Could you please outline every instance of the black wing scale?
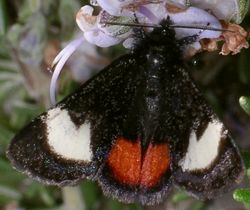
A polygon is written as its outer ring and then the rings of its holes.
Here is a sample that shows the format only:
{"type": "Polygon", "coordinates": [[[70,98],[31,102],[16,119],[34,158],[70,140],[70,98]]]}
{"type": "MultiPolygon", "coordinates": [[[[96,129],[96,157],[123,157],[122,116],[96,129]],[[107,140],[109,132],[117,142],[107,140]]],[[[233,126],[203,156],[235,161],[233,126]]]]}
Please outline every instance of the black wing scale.
{"type": "Polygon", "coordinates": [[[86,121],[91,121],[91,146],[94,152],[94,160],[90,163],[86,163],[82,161],[77,161],[63,158],[59,155],[55,155],[47,143],[47,138],[48,134],[46,128],[47,112],[43,113],[23,129],[20,133],[15,136],[10,145],[7,154],[13,165],[19,170],[46,184],[61,185],[70,185],[75,184],[80,180],[86,177],[93,178],[97,172],[101,164],[105,158],[111,145],[112,140],[118,131],[117,125],[124,115],[127,105],[133,99],[132,97],[135,87],[129,88],[130,82],[136,73],[134,66],[135,61],[130,55],[124,56],[113,63],[85,84],[80,87],[77,91],[58,104],[54,109],[59,108],[67,111],[77,128],[86,121]],[[113,119],[109,119],[111,116],[116,116],[116,123],[112,123],[113,119]],[[121,91],[128,89],[126,96],[122,95],[121,91]],[[123,100],[118,103],[117,98],[123,100]]]}

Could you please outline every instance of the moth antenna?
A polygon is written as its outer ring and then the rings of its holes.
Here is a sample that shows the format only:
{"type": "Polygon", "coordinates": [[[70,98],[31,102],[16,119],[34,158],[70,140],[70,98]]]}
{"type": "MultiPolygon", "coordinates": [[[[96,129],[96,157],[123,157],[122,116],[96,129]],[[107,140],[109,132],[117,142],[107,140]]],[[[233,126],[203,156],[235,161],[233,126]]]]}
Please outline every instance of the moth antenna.
{"type": "Polygon", "coordinates": [[[109,25],[118,25],[123,26],[138,27],[142,27],[155,28],[159,28],[163,26],[159,25],[153,25],[149,24],[133,23],[124,23],[114,22],[104,21],[106,22],[102,22],[100,23],[106,25],[104,26],[109,25]]]}
{"type": "Polygon", "coordinates": [[[203,30],[218,31],[225,32],[225,31],[234,33],[236,32],[231,30],[220,28],[216,28],[208,26],[196,26],[192,25],[194,26],[190,25],[188,26],[186,25],[169,25],[170,28],[178,28],[193,29],[199,29],[203,30]]]}
{"type": "MultiPolygon", "coordinates": [[[[192,29],[196,29],[207,30],[214,31],[229,32],[234,33],[236,32],[231,30],[220,28],[216,28],[208,26],[202,26],[182,25],[172,24],[174,25],[169,25],[169,28],[175,28],[192,29]]],[[[155,28],[159,28],[163,27],[159,24],[150,24],[132,23],[124,23],[114,22],[104,21],[106,22],[102,22],[102,24],[107,25],[118,25],[123,26],[138,27],[155,28]]]]}

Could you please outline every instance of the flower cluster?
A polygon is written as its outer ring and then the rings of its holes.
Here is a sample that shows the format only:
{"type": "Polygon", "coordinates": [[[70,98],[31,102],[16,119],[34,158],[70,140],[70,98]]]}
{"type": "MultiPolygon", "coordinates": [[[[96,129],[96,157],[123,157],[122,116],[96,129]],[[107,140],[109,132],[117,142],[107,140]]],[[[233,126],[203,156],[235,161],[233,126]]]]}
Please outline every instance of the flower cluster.
{"type": "MultiPolygon", "coordinates": [[[[210,3],[204,4],[209,1],[195,1],[197,5],[191,6],[188,0],[101,0],[91,0],[92,6],[89,5],[83,6],[77,14],[76,21],[83,34],[83,36],[73,41],[60,52],[53,62],[52,67],[55,67],[51,83],[50,93],[52,104],[56,103],[55,97],[56,83],[62,68],[67,60],[77,48],[85,42],[87,42],[100,47],[108,47],[122,43],[125,48],[132,48],[135,41],[133,34],[134,32],[132,24],[137,23],[145,25],[159,24],[163,19],[170,18],[173,25],[184,26],[175,29],[176,33],[176,38],[180,39],[184,37],[194,35],[194,34],[199,36],[196,43],[192,44],[189,48],[196,52],[202,49],[202,47],[212,50],[217,48],[215,41],[209,43],[211,44],[205,47],[200,44],[200,40],[219,40],[223,35],[222,30],[218,31],[224,27],[216,16],[214,16],[217,12],[220,19],[226,19],[226,13],[220,13],[215,9],[214,14],[209,12],[211,8],[210,3]],[[94,10],[94,6],[99,6],[101,9],[98,15],[93,15],[94,10]],[[219,30],[210,30],[200,29],[208,27],[217,29],[219,30]],[[185,26],[191,26],[194,28],[185,28],[185,26]]],[[[238,34],[229,33],[230,35],[226,34],[225,42],[223,49],[230,49],[233,53],[236,47],[238,52],[241,47],[248,47],[245,40],[245,35],[239,44],[238,42],[231,46],[230,45],[236,36],[241,37],[243,33],[238,34]]],[[[153,30],[148,28],[144,30],[153,30]]]]}
{"type": "MultiPolygon", "coordinates": [[[[79,27],[84,33],[84,38],[89,42],[100,47],[108,47],[123,42],[124,47],[129,48],[133,47],[133,32],[132,27],[119,25],[105,24],[106,23],[134,23],[137,21],[141,24],[145,25],[150,24],[157,24],[162,20],[170,17],[173,24],[187,26],[196,26],[205,27],[209,25],[211,27],[221,29],[221,24],[214,16],[202,9],[195,7],[185,7],[185,5],[177,4],[171,4],[166,1],[139,0],[135,1],[129,0],[122,1],[114,0],[96,0],[103,10],[96,16],[93,15],[94,8],[90,6],[83,6],[77,15],[76,20],[79,27]]],[[[196,34],[200,34],[200,39],[207,38],[217,38],[221,33],[217,31],[211,31],[205,30],[201,33],[199,29],[192,29],[178,28],[176,30],[177,38],[179,38],[196,34]]]]}

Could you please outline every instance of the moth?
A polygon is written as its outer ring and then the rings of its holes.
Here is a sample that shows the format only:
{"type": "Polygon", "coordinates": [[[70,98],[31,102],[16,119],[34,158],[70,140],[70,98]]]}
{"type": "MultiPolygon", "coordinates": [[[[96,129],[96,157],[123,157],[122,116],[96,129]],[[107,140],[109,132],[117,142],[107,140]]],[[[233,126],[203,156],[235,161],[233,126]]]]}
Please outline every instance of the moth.
{"type": "Polygon", "coordinates": [[[84,179],[96,180],[105,194],[126,203],[138,202],[144,205],[152,205],[162,202],[167,196],[173,186],[181,187],[198,199],[211,199],[231,188],[242,179],[244,172],[244,164],[238,149],[227,130],[206,101],[189,74],[182,56],[182,48],[195,41],[197,36],[186,37],[181,40],[176,40],[174,30],[170,26],[170,20],[163,20],[161,25],[141,38],[131,52],[117,59],[95,76],[84,84],[75,92],[60,102],[54,107],[36,118],[16,135],[8,148],[7,155],[15,168],[33,178],[44,183],[61,186],[74,185],[84,179]]]}

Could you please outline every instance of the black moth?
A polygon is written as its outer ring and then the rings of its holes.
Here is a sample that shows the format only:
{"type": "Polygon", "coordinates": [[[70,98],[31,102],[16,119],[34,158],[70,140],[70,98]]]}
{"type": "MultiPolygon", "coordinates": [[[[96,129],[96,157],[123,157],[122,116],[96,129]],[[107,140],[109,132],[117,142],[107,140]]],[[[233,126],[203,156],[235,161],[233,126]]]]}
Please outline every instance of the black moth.
{"type": "Polygon", "coordinates": [[[181,187],[194,196],[200,199],[210,199],[228,190],[242,179],[244,172],[244,165],[238,150],[228,132],[202,96],[187,71],[182,56],[182,48],[196,40],[196,36],[189,37],[176,41],[174,30],[169,28],[170,20],[163,20],[160,26],[149,33],[139,41],[132,52],[117,59],[93,78],[84,84],[75,92],[59,103],[53,108],[36,118],[15,136],[10,145],[7,154],[15,168],[44,183],[62,186],[75,184],[85,178],[97,181],[103,190],[105,194],[126,203],[137,202],[146,205],[151,205],[161,202],[167,195],[173,185],[181,187]]]}

